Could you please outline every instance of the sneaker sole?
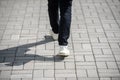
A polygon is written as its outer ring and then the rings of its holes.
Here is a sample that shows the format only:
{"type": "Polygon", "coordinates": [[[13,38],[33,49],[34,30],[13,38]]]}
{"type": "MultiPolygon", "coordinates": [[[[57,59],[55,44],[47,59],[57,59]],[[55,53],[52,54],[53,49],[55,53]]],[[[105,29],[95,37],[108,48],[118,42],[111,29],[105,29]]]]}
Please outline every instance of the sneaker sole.
{"type": "Polygon", "coordinates": [[[64,53],[59,53],[58,56],[64,57],[68,57],[69,55],[70,54],[66,55],[62,54],[64,53]]]}

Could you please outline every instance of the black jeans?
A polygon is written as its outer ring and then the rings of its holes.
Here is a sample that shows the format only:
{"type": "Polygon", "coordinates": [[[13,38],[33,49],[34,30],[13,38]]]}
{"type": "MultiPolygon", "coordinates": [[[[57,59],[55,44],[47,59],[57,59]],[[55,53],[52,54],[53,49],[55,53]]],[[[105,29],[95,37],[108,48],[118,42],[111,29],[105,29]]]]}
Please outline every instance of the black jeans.
{"type": "Polygon", "coordinates": [[[67,45],[68,43],[68,41],[67,41],[70,35],[70,31],[71,21],[71,14],[72,10],[71,12],[72,4],[72,0],[48,0],[48,9],[50,24],[52,29],[54,33],[58,33],[59,35],[58,39],[59,45],[67,45]],[[59,10],[60,12],[60,17],[59,14],[59,10]]]}

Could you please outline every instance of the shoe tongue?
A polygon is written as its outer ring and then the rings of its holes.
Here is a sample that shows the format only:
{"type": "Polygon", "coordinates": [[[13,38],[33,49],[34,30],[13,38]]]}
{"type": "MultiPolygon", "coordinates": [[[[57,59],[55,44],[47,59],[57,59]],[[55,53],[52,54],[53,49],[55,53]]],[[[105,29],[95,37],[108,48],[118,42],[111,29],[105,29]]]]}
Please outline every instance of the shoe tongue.
{"type": "Polygon", "coordinates": [[[63,49],[67,49],[67,46],[64,46],[63,49]]]}

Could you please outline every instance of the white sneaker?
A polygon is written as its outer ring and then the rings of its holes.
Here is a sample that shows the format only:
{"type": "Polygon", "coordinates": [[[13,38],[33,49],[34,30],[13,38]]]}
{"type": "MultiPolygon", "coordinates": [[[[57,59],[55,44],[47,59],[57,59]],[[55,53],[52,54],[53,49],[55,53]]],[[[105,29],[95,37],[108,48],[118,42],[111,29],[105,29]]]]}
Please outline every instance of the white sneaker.
{"type": "Polygon", "coordinates": [[[60,46],[60,50],[58,56],[66,57],[70,55],[70,51],[68,50],[68,46],[60,46]]]}
{"type": "Polygon", "coordinates": [[[58,40],[58,34],[56,34],[51,30],[50,29],[50,33],[52,37],[54,40],[58,40]]]}

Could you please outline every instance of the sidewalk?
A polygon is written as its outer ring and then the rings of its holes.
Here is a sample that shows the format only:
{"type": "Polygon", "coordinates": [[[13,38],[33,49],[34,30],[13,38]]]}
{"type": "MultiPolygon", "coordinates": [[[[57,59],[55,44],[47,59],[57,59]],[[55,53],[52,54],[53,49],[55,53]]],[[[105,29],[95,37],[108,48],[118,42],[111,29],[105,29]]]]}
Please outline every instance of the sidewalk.
{"type": "Polygon", "coordinates": [[[71,33],[69,40],[69,47],[71,54],[69,57],[63,58],[57,56],[59,49],[58,42],[52,39],[49,33],[50,26],[48,17],[47,6],[47,0],[0,0],[0,80],[120,80],[120,4],[119,0],[73,0],[73,3],[71,33]]]}

